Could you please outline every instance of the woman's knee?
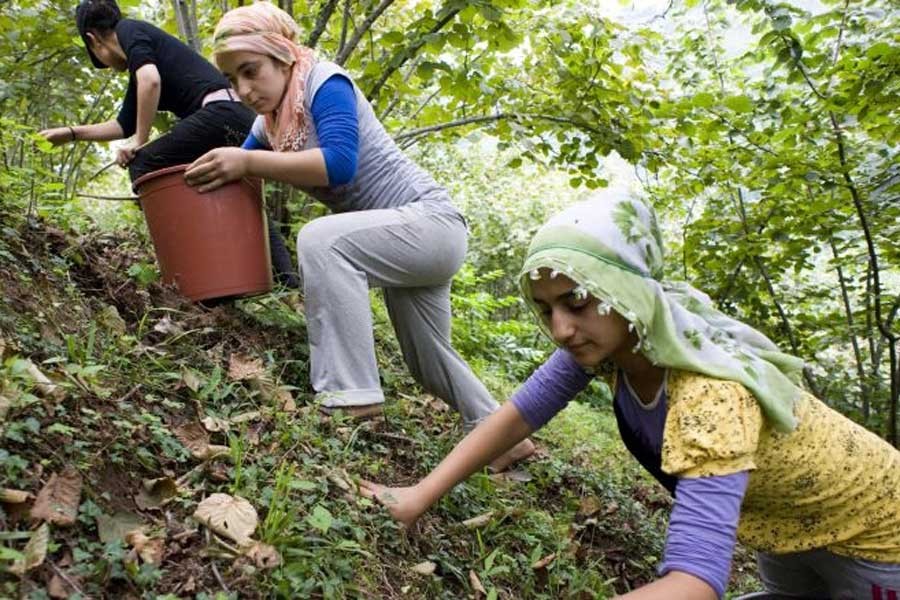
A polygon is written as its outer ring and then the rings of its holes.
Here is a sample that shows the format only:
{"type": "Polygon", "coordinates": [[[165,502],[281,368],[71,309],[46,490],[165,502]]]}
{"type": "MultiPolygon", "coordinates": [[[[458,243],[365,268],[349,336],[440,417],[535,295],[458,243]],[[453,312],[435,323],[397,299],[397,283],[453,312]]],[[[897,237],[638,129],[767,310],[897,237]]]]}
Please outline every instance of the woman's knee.
{"type": "Polygon", "coordinates": [[[303,226],[298,234],[297,241],[297,248],[298,260],[302,263],[309,263],[317,260],[321,258],[330,251],[336,240],[334,235],[324,218],[320,218],[312,221],[303,226]]]}

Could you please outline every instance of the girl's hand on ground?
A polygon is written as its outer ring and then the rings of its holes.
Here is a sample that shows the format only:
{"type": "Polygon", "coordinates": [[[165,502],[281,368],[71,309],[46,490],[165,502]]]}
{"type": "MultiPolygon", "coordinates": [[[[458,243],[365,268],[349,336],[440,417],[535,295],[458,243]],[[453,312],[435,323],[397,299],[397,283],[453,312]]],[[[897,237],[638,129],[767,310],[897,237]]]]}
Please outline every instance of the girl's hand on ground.
{"type": "Polygon", "coordinates": [[[213,190],[227,183],[241,178],[247,174],[248,152],[239,148],[225,147],[211,150],[193,162],[185,171],[185,179],[188,184],[194,187],[200,192],[205,192],[213,190]]]}
{"type": "Polygon", "coordinates": [[[428,507],[417,487],[388,487],[365,480],[360,480],[359,492],[363,497],[373,498],[387,508],[393,518],[407,527],[411,527],[428,507]]]}

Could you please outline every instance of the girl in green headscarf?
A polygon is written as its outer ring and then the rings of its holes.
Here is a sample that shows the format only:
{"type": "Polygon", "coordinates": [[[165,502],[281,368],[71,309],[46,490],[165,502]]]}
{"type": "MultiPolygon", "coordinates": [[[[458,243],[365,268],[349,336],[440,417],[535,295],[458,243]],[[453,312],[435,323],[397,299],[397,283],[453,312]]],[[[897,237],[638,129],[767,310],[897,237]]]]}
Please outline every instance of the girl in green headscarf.
{"type": "Polygon", "coordinates": [[[687,284],[664,282],[662,238],[652,211],[637,200],[599,197],[568,208],[544,225],[533,240],[520,276],[522,291],[545,331],[559,347],[502,408],[471,433],[424,479],[413,487],[389,488],[364,481],[362,492],[381,501],[400,522],[410,524],[455,485],[543,425],[585,387],[599,369],[611,371],[615,413],[624,444],[649,472],[675,496],[659,580],[626,595],[635,598],[717,598],[725,594],[735,540],[757,549],[760,574],[768,591],[795,598],[896,598],[900,585],[900,453],[875,435],[826,406],[801,388],[802,360],[783,353],[760,332],[715,310],[707,296],[687,284]]]}

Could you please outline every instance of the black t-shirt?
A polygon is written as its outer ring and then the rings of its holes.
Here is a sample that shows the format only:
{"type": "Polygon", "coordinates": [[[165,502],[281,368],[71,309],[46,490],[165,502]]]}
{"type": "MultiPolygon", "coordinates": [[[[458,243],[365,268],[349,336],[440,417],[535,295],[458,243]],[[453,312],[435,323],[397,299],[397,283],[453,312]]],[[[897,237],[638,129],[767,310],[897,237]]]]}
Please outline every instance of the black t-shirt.
{"type": "Polygon", "coordinates": [[[181,41],[147,22],[123,18],[114,28],[119,42],[125,54],[130,75],[128,88],[117,119],[123,130],[125,138],[135,134],[137,114],[137,89],[135,71],[149,63],[154,64],[159,72],[161,81],[158,110],[170,111],[180,118],[185,118],[200,108],[204,96],[211,92],[230,87],[226,78],[209,62],[181,41]]]}

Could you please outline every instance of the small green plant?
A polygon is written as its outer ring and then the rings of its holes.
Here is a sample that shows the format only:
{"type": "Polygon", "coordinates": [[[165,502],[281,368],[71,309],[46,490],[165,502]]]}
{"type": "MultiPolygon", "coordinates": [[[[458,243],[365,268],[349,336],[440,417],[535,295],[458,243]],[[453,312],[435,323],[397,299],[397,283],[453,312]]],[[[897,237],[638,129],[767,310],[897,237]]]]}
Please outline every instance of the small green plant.
{"type": "Polygon", "coordinates": [[[127,274],[135,280],[140,286],[145,287],[159,280],[160,274],[157,267],[154,263],[138,262],[131,265],[127,270],[127,274]]]}

